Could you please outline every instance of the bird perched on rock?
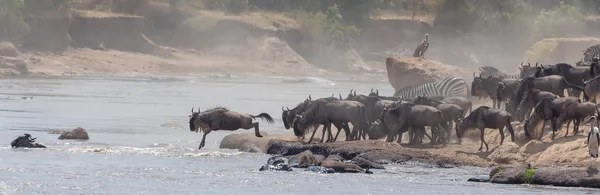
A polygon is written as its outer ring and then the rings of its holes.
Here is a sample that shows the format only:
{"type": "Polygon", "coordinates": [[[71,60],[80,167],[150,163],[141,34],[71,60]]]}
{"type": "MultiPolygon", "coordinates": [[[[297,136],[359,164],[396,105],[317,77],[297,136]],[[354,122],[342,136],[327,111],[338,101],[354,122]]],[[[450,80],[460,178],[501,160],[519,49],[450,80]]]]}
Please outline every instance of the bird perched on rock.
{"type": "Polygon", "coordinates": [[[427,34],[425,34],[425,38],[418,44],[416,49],[415,50],[413,54],[413,57],[420,57],[425,58],[425,56],[424,55],[427,50],[429,46],[429,35],[427,34]]]}
{"type": "MultiPolygon", "coordinates": [[[[589,153],[592,158],[598,158],[598,154],[600,139],[600,135],[598,127],[593,127],[593,129],[589,132],[587,140],[588,147],[589,153]]],[[[592,160],[590,157],[590,168],[591,166],[592,160]]]]}

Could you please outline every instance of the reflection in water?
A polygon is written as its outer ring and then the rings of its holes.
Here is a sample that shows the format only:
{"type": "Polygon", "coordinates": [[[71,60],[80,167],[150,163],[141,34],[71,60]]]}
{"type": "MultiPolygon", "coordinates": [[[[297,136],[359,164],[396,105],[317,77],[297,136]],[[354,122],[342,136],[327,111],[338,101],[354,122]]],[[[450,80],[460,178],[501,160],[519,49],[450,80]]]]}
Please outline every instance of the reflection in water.
{"type": "MultiPolygon", "coordinates": [[[[266,112],[275,117],[280,116],[281,106],[292,107],[310,95],[314,98],[325,97],[340,93],[345,97],[351,88],[366,94],[373,87],[377,88],[383,96],[394,93],[388,83],[354,83],[346,81],[330,81],[323,79],[314,79],[310,82],[285,82],[281,79],[235,78],[220,79],[173,77],[74,77],[69,79],[48,78],[44,79],[5,79],[0,81],[0,192],[10,194],[34,193],[55,194],[61,193],[112,194],[188,194],[200,192],[204,194],[282,194],[292,193],[313,194],[446,194],[450,193],[463,194],[546,194],[599,193],[593,190],[581,189],[497,185],[465,182],[472,175],[487,174],[488,169],[474,168],[437,169],[406,165],[393,165],[384,170],[374,170],[375,174],[334,174],[326,175],[302,171],[286,172],[258,172],[258,168],[265,163],[269,156],[262,154],[243,153],[236,150],[218,149],[219,140],[231,132],[223,131],[212,132],[202,150],[196,150],[202,135],[188,131],[186,124],[191,107],[204,109],[218,105],[226,106],[236,111],[254,114],[266,112]],[[46,145],[50,149],[9,149],[10,140],[26,132],[35,135],[40,143],[46,145]],[[90,134],[90,141],[57,140],[57,134],[48,134],[51,130],[72,129],[76,127],[86,128],[90,134]]],[[[276,124],[261,123],[261,130],[270,133],[289,133],[279,120],[276,124]]],[[[251,132],[240,130],[233,133],[251,132]]]]}

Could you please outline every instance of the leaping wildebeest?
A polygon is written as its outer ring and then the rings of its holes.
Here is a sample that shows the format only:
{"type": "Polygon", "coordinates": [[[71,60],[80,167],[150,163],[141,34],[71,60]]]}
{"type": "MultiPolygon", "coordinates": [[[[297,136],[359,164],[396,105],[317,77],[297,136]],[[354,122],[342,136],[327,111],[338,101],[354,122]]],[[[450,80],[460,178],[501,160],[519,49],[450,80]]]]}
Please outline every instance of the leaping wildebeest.
{"type": "Polygon", "coordinates": [[[507,128],[511,136],[512,141],[515,142],[513,126],[510,124],[512,115],[505,111],[491,108],[487,106],[481,106],[464,118],[465,119],[460,119],[456,126],[456,134],[458,139],[458,143],[461,143],[461,139],[467,129],[476,128],[480,130],[480,135],[481,143],[480,147],[477,151],[481,151],[484,144],[485,144],[487,152],[489,150],[488,145],[485,141],[484,136],[484,132],[485,128],[499,129],[500,135],[501,136],[500,145],[502,145],[504,138],[504,128],[507,128]]]}
{"type": "Polygon", "coordinates": [[[207,135],[212,131],[222,130],[233,131],[240,129],[249,129],[254,128],[256,137],[262,137],[259,131],[259,122],[253,122],[253,119],[257,118],[261,118],[270,124],[274,124],[275,122],[269,114],[265,113],[261,113],[255,116],[248,114],[235,112],[223,107],[216,107],[200,112],[194,112],[194,108],[192,108],[192,113],[190,116],[189,123],[190,131],[194,131],[198,132],[199,128],[203,133],[203,137],[198,149],[200,149],[205,146],[205,140],[207,135]]]}

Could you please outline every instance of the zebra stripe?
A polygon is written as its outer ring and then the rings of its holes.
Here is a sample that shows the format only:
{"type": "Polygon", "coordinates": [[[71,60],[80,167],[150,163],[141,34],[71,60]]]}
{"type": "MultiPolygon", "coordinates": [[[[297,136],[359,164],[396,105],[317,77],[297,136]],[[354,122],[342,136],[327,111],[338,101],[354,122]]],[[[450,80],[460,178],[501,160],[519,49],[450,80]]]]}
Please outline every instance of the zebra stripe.
{"type": "Polygon", "coordinates": [[[584,57],[583,62],[586,64],[590,64],[592,62],[592,58],[595,56],[600,55],[600,44],[589,47],[585,50],[584,51],[584,57]]]}
{"type": "Polygon", "coordinates": [[[424,84],[419,86],[412,86],[406,87],[402,89],[397,90],[394,94],[395,97],[400,97],[410,99],[415,98],[418,96],[435,97],[433,96],[454,97],[462,97],[468,94],[468,86],[466,82],[462,77],[451,76],[437,82],[424,84]]]}
{"type": "Polygon", "coordinates": [[[503,78],[518,79],[521,77],[519,74],[508,74],[497,69],[497,68],[489,66],[485,66],[478,69],[481,71],[480,77],[485,78],[489,77],[490,76],[494,77],[494,76],[503,78]]]}

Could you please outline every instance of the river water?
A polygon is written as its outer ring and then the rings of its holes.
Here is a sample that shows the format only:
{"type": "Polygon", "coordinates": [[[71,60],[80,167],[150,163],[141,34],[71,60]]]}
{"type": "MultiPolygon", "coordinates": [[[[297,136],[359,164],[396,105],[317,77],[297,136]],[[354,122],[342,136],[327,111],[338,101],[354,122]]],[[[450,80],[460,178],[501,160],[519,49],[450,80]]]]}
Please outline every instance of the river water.
{"type": "MultiPolygon", "coordinates": [[[[382,82],[332,81],[315,78],[292,79],[288,78],[238,78],[220,79],[198,78],[100,77],[0,79],[0,194],[257,194],[507,194],[600,194],[598,190],[579,188],[569,188],[471,183],[465,181],[471,176],[488,173],[489,169],[468,167],[445,169],[426,168],[422,166],[390,165],[384,170],[373,170],[374,174],[319,174],[297,170],[293,172],[259,172],[258,168],[270,157],[264,154],[243,153],[236,150],[218,149],[219,141],[230,132],[215,131],[208,135],[205,149],[197,150],[202,135],[188,131],[187,122],[192,105],[204,109],[218,105],[226,106],[232,110],[254,114],[266,112],[278,119],[275,125],[260,122],[261,131],[272,133],[287,133],[280,120],[281,105],[292,107],[311,94],[314,99],[340,93],[345,97],[351,88],[357,89],[359,93],[368,93],[371,87],[378,88],[382,95],[391,95],[394,91],[388,83],[382,82]],[[49,149],[10,149],[9,143],[13,139],[26,132],[38,138],[38,142],[47,145],[49,149]],[[84,127],[90,134],[90,141],[57,140],[57,134],[47,134],[53,130],[72,129],[76,127],[84,127]]],[[[241,130],[233,133],[251,132],[241,130]]]]}

